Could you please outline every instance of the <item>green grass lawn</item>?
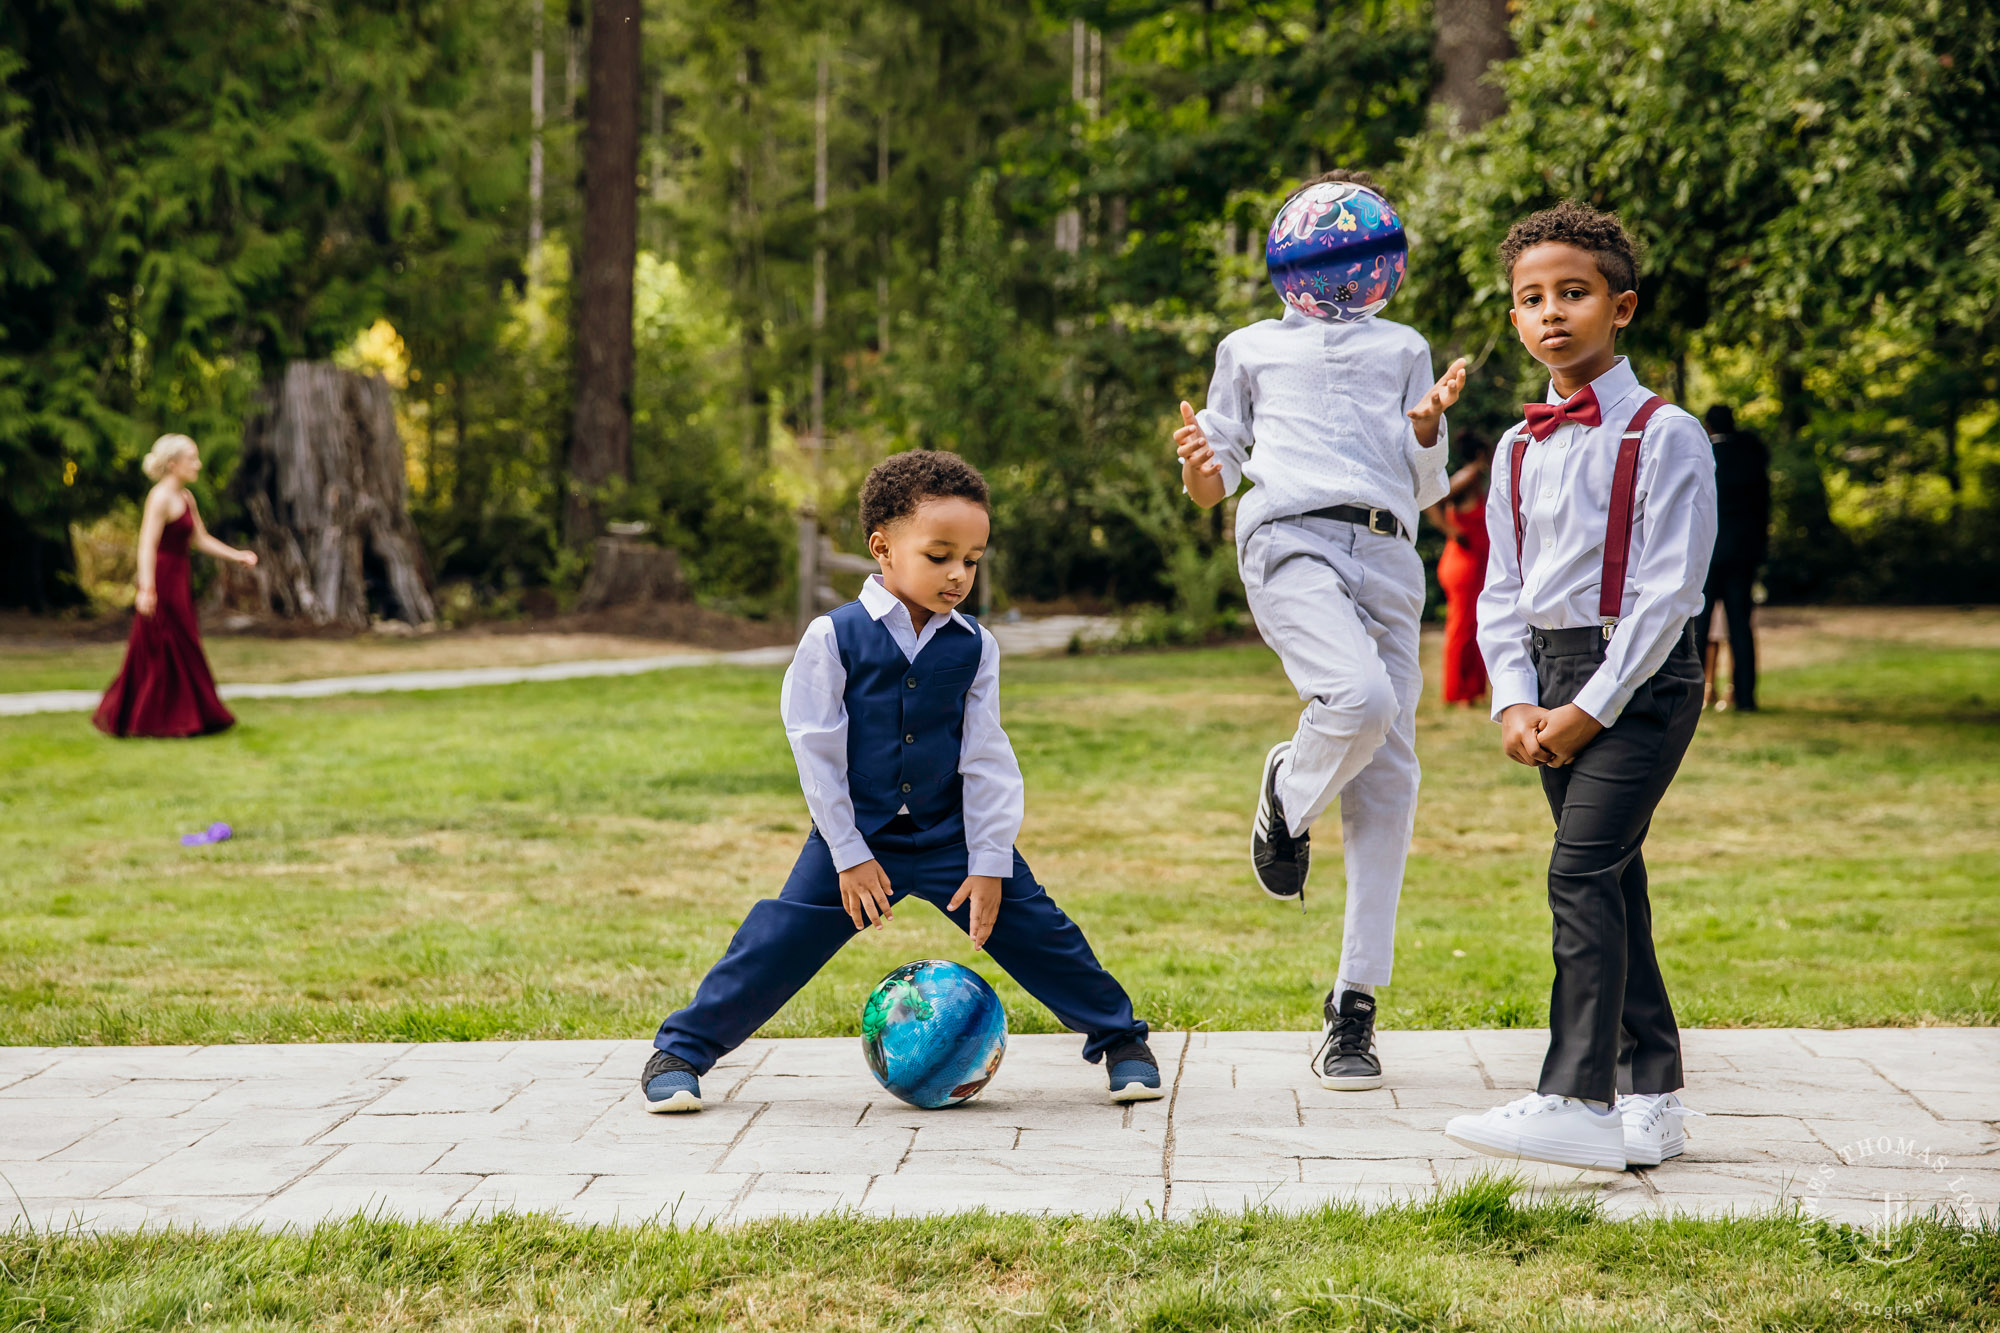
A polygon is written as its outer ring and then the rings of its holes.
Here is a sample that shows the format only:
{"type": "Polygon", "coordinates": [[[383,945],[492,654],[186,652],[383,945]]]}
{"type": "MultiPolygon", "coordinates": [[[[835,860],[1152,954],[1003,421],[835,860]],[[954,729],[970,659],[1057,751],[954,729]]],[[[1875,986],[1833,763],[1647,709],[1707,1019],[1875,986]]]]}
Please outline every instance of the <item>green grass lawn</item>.
{"type": "MultiPolygon", "coordinates": [[[[777,890],[807,828],[776,710],[778,670],[718,669],[443,693],[244,703],[236,731],[197,742],[109,741],[79,713],[0,720],[0,1043],[642,1036],[687,996],[750,903],[777,890]],[[215,849],[183,850],[176,835],[220,819],[236,825],[238,839],[215,849]]],[[[1765,714],[1709,716],[1648,844],[1660,951],[1685,1024],[1993,1023],[2000,942],[2000,648],[1847,635],[1768,673],[1765,714]]],[[[1339,952],[1338,821],[1322,824],[1310,912],[1270,903],[1251,885],[1245,848],[1258,760],[1298,707],[1269,651],[1248,646],[1180,653],[1010,661],[1002,676],[1007,718],[1030,784],[1023,852],[1157,1026],[1309,1027],[1339,952]]],[[[1427,702],[1420,721],[1425,788],[1399,928],[1398,979],[1383,994],[1385,1026],[1532,1025],[1543,1022],[1550,969],[1542,877],[1551,828],[1534,774],[1499,757],[1496,727],[1427,702]]],[[[851,1034],[872,981],[910,957],[975,958],[942,919],[919,905],[856,942],[766,1030],[775,1035],[851,1034]]],[[[1054,1030],[1053,1020],[984,961],[1021,1031],[1054,1030]]]]}
{"type": "Polygon", "coordinates": [[[1486,1184],[1420,1205],[1282,1216],[1256,1213],[1168,1224],[1130,1219],[1039,1219],[969,1214],[934,1220],[870,1222],[838,1217],[719,1230],[585,1229],[530,1217],[451,1226],[356,1220],[301,1235],[151,1233],[109,1238],[0,1235],[0,1294],[9,1328],[95,1330],[184,1327],[607,1328],[822,1330],[1327,1330],[1812,1330],[1989,1328],[2000,1285],[2000,1231],[1960,1232],[1920,1224],[1898,1242],[1909,1263],[1872,1263],[1872,1246],[1856,1235],[1786,1217],[1725,1221],[1595,1222],[1587,1203],[1512,1204],[1505,1184],[1486,1184]]]}

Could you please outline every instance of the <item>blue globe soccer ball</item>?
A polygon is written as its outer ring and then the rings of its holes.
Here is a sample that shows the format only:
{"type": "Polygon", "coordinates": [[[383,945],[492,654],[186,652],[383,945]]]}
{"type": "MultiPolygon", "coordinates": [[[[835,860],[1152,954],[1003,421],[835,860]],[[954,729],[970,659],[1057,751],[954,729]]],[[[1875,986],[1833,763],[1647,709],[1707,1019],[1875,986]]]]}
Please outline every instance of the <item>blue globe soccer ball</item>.
{"type": "Polygon", "coordinates": [[[968,1102],[987,1086],[1002,1061],[1006,1042],[1006,1016],[997,995],[984,979],[964,966],[950,961],[924,960],[906,964],[889,973],[870,993],[862,1014],[863,1045],[870,1070],[881,1085],[899,1099],[920,1108],[934,1109],[968,1102]]]}
{"type": "Polygon", "coordinates": [[[1278,295],[1289,306],[1317,319],[1350,323],[1373,315],[1385,306],[1402,283],[1408,258],[1404,226],[1388,201],[1368,188],[1349,182],[1326,182],[1304,188],[1280,209],[1267,238],[1267,270],[1278,295]]]}

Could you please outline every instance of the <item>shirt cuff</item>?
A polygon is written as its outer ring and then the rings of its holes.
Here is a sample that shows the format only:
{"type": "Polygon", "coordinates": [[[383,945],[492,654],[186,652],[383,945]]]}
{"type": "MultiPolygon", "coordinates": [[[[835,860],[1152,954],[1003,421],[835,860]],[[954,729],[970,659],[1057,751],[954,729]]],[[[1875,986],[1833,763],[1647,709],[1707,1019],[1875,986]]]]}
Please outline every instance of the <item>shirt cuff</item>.
{"type": "Polygon", "coordinates": [[[1492,675],[1491,680],[1492,698],[1491,719],[1497,722],[1507,708],[1520,704],[1539,705],[1539,680],[1532,671],[1508,671],[1492,675]]]}
{"type": "Polygon", "coordinates": [[[1013,877],[1014,870],[1012,849],[998,852],[984,851],[969,855],[968,876],[986,876],[1005,880],[1013,877]]]}
{"type": "Polygon", "coordinates": [[[1605,728],[1613,726],[1630,700],[1633,690],[1622,685],[1612,677],[1612,673],[1601,667],[1579,691],[1573,702],[1605,728]]]}
{"type": "Polygon", "coordinates": [[[857,831],[836,845],[829,840],[829,846],[836,872],[842,872],[876,858],[862,837],[857,831]]]}

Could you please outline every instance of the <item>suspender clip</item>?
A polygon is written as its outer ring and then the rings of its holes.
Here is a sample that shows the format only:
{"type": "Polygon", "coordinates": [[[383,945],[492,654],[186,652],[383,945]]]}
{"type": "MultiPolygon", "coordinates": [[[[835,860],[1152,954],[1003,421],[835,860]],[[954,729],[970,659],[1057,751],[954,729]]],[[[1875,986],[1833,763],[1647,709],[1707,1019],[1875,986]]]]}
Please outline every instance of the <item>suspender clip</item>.
{"type": "Polygon", "coordinates": [[[1618,622],[1617,617],[1607,617],[1602,620],[1602,635],[1605,640],[1611,639],[1618,622]]]}

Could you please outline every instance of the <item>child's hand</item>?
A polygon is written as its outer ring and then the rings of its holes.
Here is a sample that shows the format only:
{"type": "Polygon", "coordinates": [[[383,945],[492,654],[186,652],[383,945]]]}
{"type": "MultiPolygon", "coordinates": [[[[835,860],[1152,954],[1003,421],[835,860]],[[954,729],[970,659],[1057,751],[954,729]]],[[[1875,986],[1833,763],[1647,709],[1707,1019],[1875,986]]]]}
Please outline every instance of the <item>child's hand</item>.
{"type": "Polygon", "coordinates": [[[1197,421],[1195,412],[1190,403],[1184,400],[1179,404],[1184,425],[1173,434],[1176,450],[1184,469],[1205,475],[1218,475],[1221,466],[1214,461],[1212,447],[1197,421]]]}
{"type": "Polygon", "coordinates": [[[1539,766],[1554,762],[1555,755],[1544,748],[1541,732],[1544,721],[1550,716],[1548,711],[1531,704],[1517,704],[1506,708],[1501,717],[1503,749],[1508,758],[1525,765],[1539,766]]]}
{"type": "Polygon", "coordinates": [[[1222,481],[1220,464],[1215,460],[1212,445],[1197,422],[1193,407],[1185,400],[1179,404],[1184,424],[1174,434],[1177,454],[1182,464],[1183,484],[1189,495],[1200,507],[1207,509],[1226,498],[1222,481]]]}
{"type": "Polygon", "coordinates": [[[851,917],[857,930],[872,924],[879,928],[883,921],[892,919],[891,900],[893,889],[879,861],[872,859],[839,873],[839,888],[843,907],[851,917]]]}
{"type": "Polygon", "coordinates": [[[969,875],[947,905],[947,911],[955,911],[969,900],[971,904],[968,925],[968,933],[975,950],[982,949],[996,921],[1002,898],[1002,880],[998,877],[969,875]]]}
{"type": "Polygon", "coordinates": [[[1540,747],[1554,757],[1549,762],[1554,767],[1562,767],[1574,762],[1577,755],[1603,728],[1602,724],[1574,703],[1546,712],[1541,719],[1537,728],[1540,747]]]}
{"type": "Polygon", "coordinates": [[[1452,362],[1444,374],[1428,392],[1416,408],[1405,413],[1412,422],[1420,444],[1427,449],[1436,444],[1438,423],[1444,412],[1458,401],[1466,381],[1466,359],[1462,357],[1452,362]]]}

